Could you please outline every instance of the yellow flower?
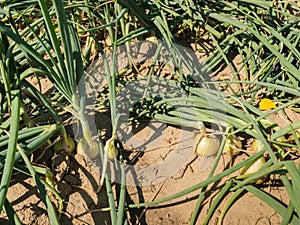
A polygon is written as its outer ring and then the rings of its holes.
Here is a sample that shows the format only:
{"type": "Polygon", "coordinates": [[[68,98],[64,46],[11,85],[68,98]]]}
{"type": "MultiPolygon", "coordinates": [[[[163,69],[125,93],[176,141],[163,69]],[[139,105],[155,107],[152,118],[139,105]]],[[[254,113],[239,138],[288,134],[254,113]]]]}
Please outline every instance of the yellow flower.
{"type": "Polygon", "coordinates": [[[265,98],[261,100],[259,104],[259,109],[262,110],[266,110],[274,108],[276,108],[276,107],[275,103],[271,100],[267,98],[265,98]]]}

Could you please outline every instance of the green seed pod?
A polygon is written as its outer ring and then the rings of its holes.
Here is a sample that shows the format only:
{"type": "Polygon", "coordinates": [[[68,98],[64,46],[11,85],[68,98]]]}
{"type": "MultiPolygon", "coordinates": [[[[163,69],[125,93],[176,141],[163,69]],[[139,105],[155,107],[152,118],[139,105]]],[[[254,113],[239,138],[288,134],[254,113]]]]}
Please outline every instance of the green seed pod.
{"type": "Polygon", "coordinates": [[[74,140],[70,137],[67,137],[66,140],[64,139],[59,140],[54,146],[54,151],[57,152],[64,150],[65,151],[69,153],[72,153],[73,152],[75,148],[75,144],[74,140]]]}
{"type": "Polygon", "coordinates": [[[98,141],[95,140],[90,143],[92,144],[90,144],[83,138],[78,142],[77,147],[77,153],[83,156],[91,159],[95,159],[99,154],[99,145],[98,141]]]}
{"type": "Polygon", "coordinates": [[[197,134],[194,139],[194,148],[196,153],[202,156],[207,156],[207,157],[216,155],[220,147],[220,142],[218,138],[216,136],[212,135],[207,135],[203,137],[202,137],[201,133],[199,134],[197,134]]]}

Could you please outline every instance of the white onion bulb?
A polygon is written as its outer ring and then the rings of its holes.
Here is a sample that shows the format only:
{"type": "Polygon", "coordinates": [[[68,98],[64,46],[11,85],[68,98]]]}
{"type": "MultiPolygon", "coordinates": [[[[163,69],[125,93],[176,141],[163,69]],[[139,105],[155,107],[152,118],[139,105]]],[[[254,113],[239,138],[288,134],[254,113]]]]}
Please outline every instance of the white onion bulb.
{"type": "Polygon", "coordinates": [[[220,147],[220,142],[218,138],[216,136],[212,135],[208,135],[202,136],[201,132],[194,137],[194,147],[195,151],[198,155],[205,156],[207,157],[216,155],[220,147]]]}

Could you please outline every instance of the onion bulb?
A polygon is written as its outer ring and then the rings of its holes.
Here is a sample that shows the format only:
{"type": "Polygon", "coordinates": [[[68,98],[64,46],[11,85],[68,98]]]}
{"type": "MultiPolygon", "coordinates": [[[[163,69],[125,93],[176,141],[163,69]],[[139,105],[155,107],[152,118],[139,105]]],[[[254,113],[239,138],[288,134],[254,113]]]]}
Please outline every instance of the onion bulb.
{"type": "Polygon", "coordinates": [[[98,141],[94,140],[90,143],[89,143],[83,138],[78,142],[77,147],[77,153],[83,156],[91,159],[95,159],[99,154],[99,145],[98,141]]]}
{"type": "Polygon", "coordinates": [[[194,137],[194,146],[195,152],[199,155],[208,157],[216,155],[220,147],[220,142],[218,138],[216,136],[212,135],[208,135],[202,136],[201,132],[194,137]]]}
{"type": "Polygon", "coordinates": [[[70,137],[65,138],[67,139],[62,139],[57,142],[54,146],[54,151],[56,152],[60,152],[58,151],[64,150],[68,153],[72,153],[73,152],[75,148],[75,144],[74,140],[70,137]]]}
{"type": "Polygon", "coordinates": [[[228,139],[227,139],[224,147],[223,152],[230,155],[235,155],[239,153],[238,149],[241,149],[242,147],[242,143],[240,139],[236,138],[230,138],[228,139]]]}
{"type": "Polygon", "coordinates": [[[254,139],[253,143],[252,144],[252,149],[255,153],[263,150],[265,146],[264,146],[263,142],[257,139],[254,139]]]}
{"type": "Polygon", "coordinates": [[[112,137],[106,141],[106,143],[104,147],[104,151],[107,152],[107,156],[109,160],[113,160],[114,159],[118,156],[117,151],[115,145],[115,139],[116,137],[114,136],[112,137]]]}
{"type": "MultiPolygon", "coordinates": [[[[264,157],[260,157],[260,158],[256,160],[256,161],[249,164],[243,167],[240,171],[240,175],[248,175],[256,173],[259,169],[263,167],[263,166],[266,162],[265,163],[265,159],[264,157]]],[[[260,184],[262,183],[264,179],[263,178],[259,178],[261,179],[258,179],[254,181],[256,184],[260,184]]]]}
{"type": "Polygon", "coordinates": [[[49,185],[53,187],[55,183],[55,179],[53,173],[51,171],[47,169],[46,173],[45,174],[45,182],[49,184],[49,185]]]}

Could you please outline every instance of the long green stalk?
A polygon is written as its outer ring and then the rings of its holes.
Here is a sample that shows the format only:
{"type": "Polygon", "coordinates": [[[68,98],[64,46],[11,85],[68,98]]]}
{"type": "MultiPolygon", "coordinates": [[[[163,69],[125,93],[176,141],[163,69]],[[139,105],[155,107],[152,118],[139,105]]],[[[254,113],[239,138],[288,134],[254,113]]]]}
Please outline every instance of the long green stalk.
{"type": "Polygon", "coordinates": [[[17,143],[18,139],[19,124],[20,106],[20,91],[18,90],[12,90],[11,93],[12,102],[11,107],[11,118],[13,122],[11,124],[9,133],[10,133],[8,145],[8,150],[6,155],[6,159],[4,167],[1,178],[0,189],[0,211],[1,211],[5,202],[6,198],[6,196],[10,182],[10,181],[12,174],[15,156],[17,143]]]}
{"type": "Polygon", "coordinates": [[[4,204],[5,210],[6,213],[10,221],[14,225],[22,225],[22,224],[19,218],[9,201],[6,199],[4,204]]]}
{"type": "MultiPolygon", "coordinates": [[[[190,220],[190,225],[191,225],[195,224],[198,216],[199,210],[200,212],[200,207],[204,199],[207,188],[207,186],[202,188],[201,192],[198,197],[193,213],[190,220]]],[[[218,153],[211,169],[207,177],[208,178],[212,177],[215,172],[216,169],[218,164],[219,164],[223,151],[223,149],[225,145],[225,138],[223,138],[222,142],[219,149],[218,153]]],[[[227,183],[225,190],[228,190],[230,186],[230,182],[227,183]]],[[[213,201],[216,202],[218,201],[213,201]]]]}
{"type": "Polygon", "coordinates": [[[53,225],[60,225],[58,218],[58,217],[56,214],[56,210],[47,193],[40,179],[36,173],[30,161],[27,156],[23,150],[19,145],[18,147],[18,151],[22,157],[28,169],[36,184],[41,195],[43,201],[46,207],[47,212],[50,220],[50,224],[53,225]]]}

